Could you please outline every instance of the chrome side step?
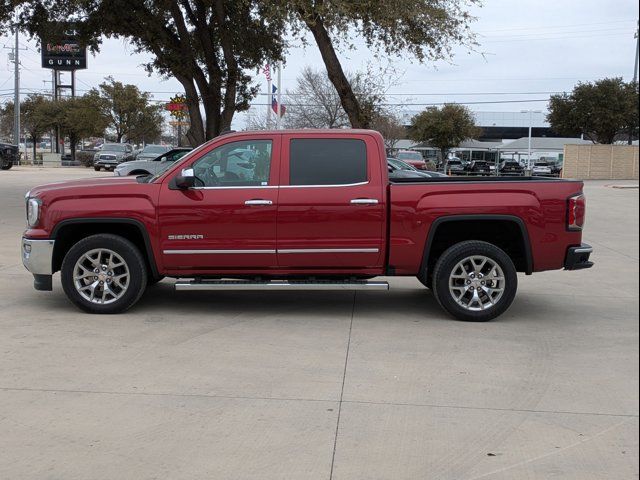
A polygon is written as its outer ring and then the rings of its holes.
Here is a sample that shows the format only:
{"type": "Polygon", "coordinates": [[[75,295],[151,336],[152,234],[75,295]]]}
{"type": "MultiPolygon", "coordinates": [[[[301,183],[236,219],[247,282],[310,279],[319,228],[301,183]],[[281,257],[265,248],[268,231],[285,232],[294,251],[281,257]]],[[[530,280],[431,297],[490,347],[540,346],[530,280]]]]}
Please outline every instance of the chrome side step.
{"type": "Polygon", "coordinates": [[[331,290],[389,290],[389,284],[385,281],[305,281],[283,280],[264,281],[226,280],[214,280],[186,281],[178,280],[175,284],[175,289],[179,291],[203,291],[226,290],[314,290],[318,291],[331,290]]]}

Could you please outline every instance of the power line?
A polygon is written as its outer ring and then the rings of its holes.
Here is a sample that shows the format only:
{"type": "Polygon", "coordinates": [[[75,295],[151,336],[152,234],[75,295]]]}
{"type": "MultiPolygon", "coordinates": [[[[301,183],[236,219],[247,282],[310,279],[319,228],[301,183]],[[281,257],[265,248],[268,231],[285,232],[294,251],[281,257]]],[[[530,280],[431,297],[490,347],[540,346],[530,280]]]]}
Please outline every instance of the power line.
{"type": "MultiPolygon", "coordinates": [[[[547,29],[558,29],[578,27],[584,26],[609,25],[623,23],[628,23],[634,20],[624,19],[626,20],[620,20],[605,22],[586,23],[574,24],[550,25],[545,26],[527,27],[514,27],[498,29],[491,29],[491,32],[512,31],[542,30],[547,29]]],[[[483,33],[481,30],[477,33],[483,33]]]]}

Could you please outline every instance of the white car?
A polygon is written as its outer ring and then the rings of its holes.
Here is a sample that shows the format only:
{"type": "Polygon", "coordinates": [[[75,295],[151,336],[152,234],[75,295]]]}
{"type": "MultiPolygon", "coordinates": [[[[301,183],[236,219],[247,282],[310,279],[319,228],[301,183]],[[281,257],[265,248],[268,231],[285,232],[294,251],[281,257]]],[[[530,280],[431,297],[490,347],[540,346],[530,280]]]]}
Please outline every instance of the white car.
{"type": "Polygon", "coordinates": [[[552,174],[552,170],[550,165],[548,163],[544,162],[536,162],[532,168],[532,174],[535,176],[549,176],[552,174]]]}

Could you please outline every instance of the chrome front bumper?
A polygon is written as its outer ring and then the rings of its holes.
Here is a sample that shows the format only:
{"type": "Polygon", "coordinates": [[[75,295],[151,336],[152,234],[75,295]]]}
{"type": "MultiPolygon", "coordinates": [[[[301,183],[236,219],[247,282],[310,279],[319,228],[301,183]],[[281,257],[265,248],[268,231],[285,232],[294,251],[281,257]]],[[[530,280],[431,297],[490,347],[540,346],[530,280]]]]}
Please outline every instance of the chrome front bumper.
{"type": "Polygon", "coordinates": [[[52,263],[54,244],[54,240],[35,240],[22,237],[21,251],[22,261],[26,269],[34,275],[34,288],[38,290],[52,290],[51,279],[53,272],[52,263]]]}

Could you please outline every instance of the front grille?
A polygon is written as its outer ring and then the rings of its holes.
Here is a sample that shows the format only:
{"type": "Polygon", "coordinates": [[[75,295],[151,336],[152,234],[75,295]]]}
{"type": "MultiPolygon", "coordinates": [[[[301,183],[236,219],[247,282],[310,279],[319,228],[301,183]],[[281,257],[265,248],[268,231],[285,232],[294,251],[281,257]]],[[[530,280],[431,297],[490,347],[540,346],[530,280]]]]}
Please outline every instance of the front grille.
{"type": "Polygon", "coordinates": [[[100,155],[99,158],[101,160],[116,160],[116,156],[114,155],[100,155]]]}

